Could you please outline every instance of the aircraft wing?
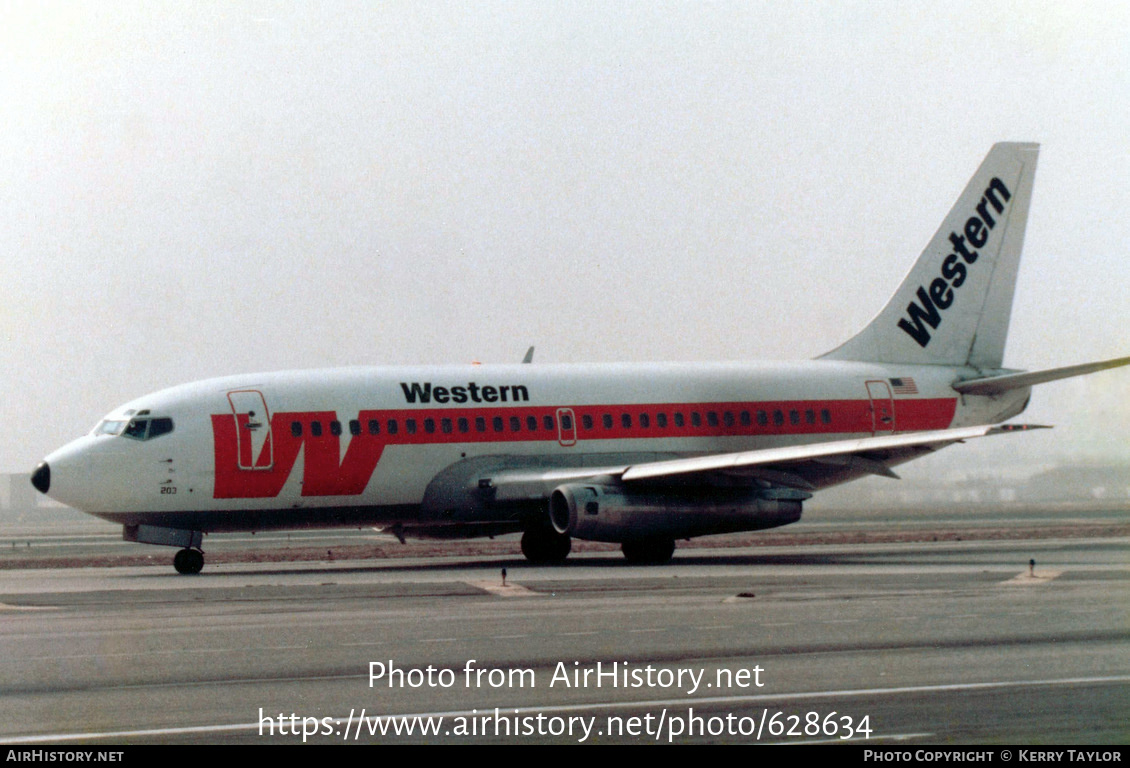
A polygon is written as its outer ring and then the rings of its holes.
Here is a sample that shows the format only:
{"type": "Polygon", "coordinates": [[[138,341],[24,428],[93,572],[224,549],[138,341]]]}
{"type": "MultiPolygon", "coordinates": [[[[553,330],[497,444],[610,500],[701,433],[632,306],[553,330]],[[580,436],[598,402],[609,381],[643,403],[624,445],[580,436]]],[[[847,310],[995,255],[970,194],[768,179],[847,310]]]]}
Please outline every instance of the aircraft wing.
{"type": "Polygon", "coordinates": [[[590,481],[602,478],[612,481],[618,480],[627,485],[668,480],[686,482],[700,476],[705,483],[712,475],[726,475],[765,480],[775,485],[810,490],[840,482],[845,474],[856,476],[871,474],[898,478],[890,467],[954,443],[985,436],[1046,428],[1041,425],[1004,424],[979,426],[853,439],[722,454],[717,454],[625,465],[544,470],[523,470],[503,471],[490,479],[498,501],[544,498],[561,483],[590,481]]]}
{"type": "Polygon", "coordinates": [[[1047,427],[1028,425],[987,425],[980,426],[837,441],[655,462],[628,467],[620,477],[623,482],[630,482],[689,475],[697,473],[780,467],[787,472],[789,467],[806,462],[835,464],[858,463],[861,468],[870,466],[869,474],[893,476],[888,463],[898,463],[914,455],[935,451],[953,443],[984,436],[1047,427]]]}

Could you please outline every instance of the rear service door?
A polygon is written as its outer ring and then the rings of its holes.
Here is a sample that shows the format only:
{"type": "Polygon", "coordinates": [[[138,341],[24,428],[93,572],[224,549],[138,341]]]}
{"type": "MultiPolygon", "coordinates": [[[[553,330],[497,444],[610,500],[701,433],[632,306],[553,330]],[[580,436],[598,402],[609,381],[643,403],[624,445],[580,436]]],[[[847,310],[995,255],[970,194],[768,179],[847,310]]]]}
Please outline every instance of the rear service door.
{"type": "Polygon", "coordinates": [[[871,403],[872,423],[873,434],[877,435],[894,433],[896,427],[893,397],[887,382],[879,380],[865,382],[871,403]]]}

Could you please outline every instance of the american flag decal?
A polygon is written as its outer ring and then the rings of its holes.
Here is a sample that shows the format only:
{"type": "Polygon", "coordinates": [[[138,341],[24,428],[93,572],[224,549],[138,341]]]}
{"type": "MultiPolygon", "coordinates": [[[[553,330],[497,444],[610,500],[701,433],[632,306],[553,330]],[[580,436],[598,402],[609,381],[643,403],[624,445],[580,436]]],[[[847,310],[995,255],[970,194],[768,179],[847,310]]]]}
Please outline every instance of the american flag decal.
{"type": "Polygon", "coordinates": [[[896,395],[914,395],[918,394],[918,389],[913,378],[908,377],[904,378],[893,378],[889,380],[892,386],[893,393],[896,395]]]}

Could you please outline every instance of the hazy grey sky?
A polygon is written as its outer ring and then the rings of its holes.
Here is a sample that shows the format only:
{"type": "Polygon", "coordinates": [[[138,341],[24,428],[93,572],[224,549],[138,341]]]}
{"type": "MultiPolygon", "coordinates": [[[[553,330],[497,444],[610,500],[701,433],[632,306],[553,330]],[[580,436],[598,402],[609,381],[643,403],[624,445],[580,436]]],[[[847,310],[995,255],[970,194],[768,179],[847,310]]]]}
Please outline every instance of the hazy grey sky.
{"type": "MultiPolygon", "coordinates": [[[[1042,148],[1006,363],[1030,369],[1130,354],[1130,216],[1130,6],[1124,3],[1026,2],[918,3],[869,1],[856,3],[229,3],[0,3],[0,226],[3,350],[1,471],[28,471],[49,451],[84,432],[119,402],[183,381],[236,372],[358,364],[514,362],[534,343],[538,362],[808,358],[837,345],[880,310],[989,148],[997,140],[1041,141],[1042,148]]],[[[1130,457],[1130,375],[1124,372],[1038,388],[1026,419],[1060,424],[1051,436],[1028,435],[1008,448],[1034,458],[1063,448],[1130,457]]]]}

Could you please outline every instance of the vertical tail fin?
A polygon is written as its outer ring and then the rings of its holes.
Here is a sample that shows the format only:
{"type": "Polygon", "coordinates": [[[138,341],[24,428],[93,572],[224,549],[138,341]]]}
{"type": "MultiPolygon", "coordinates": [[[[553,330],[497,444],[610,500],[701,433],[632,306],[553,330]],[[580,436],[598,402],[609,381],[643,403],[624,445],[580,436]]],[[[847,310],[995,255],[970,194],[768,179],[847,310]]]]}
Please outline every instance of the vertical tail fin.
{"type": "Polygon", "coordinates": [[[1039,147],[1030,143],[1001,143],[995,144],[889,303],[865,329],[822,358],[912,364],[967,365],[984,369],[1001,368],[1039,147]]]}

